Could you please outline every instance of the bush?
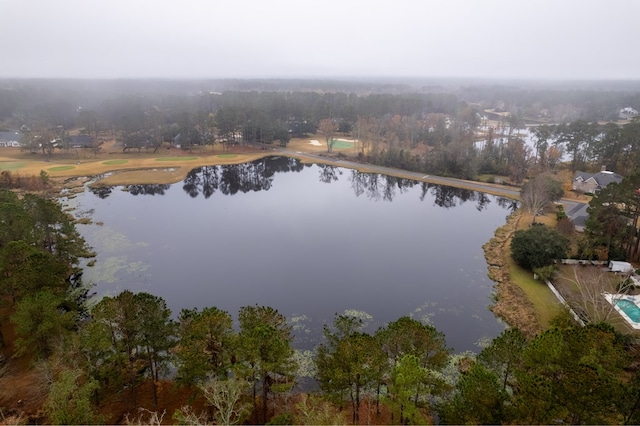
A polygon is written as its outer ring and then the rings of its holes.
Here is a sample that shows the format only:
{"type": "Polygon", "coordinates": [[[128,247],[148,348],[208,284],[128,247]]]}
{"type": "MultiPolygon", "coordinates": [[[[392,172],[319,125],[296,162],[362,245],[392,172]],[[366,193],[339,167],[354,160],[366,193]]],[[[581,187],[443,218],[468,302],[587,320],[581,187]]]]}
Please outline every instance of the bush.
{"type": "Polygon", "coordinates": [[[294,424],[293,421],[293,417],[291,413],[287,412],[285,412],[274,417],[268,422],[265,424],[270,425],[289,425],[294,424]]]}
{"type": "Polygon", "coordinates": [[[565,215],[564,217],[558,219],[557,223],[556,224],[556,229],[562,234],[566,236],[570,236],[575,231],[575,227],[572,221],[565,215]]]}
{"type": "Polygon", "coordinates": [[[543,281],[551,281],[556,278],[559,272],[558,266],[554,265],[549,265],[538,268],[536,268],[532,271],[538,276],[538,278],[543,281]]]}
{"type": "Polygon", "coordinates": [[[519,230],[514,233],[511,244],[512,257],[516,263],[526,269],[531,270],[553,264],[554,260],[566,257],[569,247],[569,241],[562,235],[556,231],[545,226],[533,226],[526,230],[519,230]]]}

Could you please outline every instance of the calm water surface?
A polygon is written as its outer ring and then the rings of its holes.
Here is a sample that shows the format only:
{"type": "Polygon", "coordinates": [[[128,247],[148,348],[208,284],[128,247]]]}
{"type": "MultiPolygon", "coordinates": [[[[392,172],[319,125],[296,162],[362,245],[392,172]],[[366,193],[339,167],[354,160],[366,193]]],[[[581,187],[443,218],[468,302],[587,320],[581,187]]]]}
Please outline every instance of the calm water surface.
{"type": "Polygon", "coordinates": [[[478,350],[477,341],[497,336],[504,328],[489,310],[494,284],[487,277],[487,267],[481,246],[490,239],[514,206],[512,201],[480,193],[328,166],[304,165],[293,159],[274,157],[243,165],[206,167],[193,170],[184,182],[172,185],[118,187],[96,193],[88,191],[67,203],[75,206],[77,215],[92,217],[93,225],[78,225],[81,232],[98,253],[96,265],[85,272],[85,281],[95,283],[97,295],[114,295],[124,289],[149,292],[164,298],[175,315],[183,308],[218,306],[236,318],[239,307],[256,304],[273,306],[292,320],[296,331],[296,347],[307,350],[319,343],[323,324],[332,322],[335,313],[355,312],[367,320],[369,332],[404,315],[427,321],[446,334],[447,342],[455,351],[478,350]]]}

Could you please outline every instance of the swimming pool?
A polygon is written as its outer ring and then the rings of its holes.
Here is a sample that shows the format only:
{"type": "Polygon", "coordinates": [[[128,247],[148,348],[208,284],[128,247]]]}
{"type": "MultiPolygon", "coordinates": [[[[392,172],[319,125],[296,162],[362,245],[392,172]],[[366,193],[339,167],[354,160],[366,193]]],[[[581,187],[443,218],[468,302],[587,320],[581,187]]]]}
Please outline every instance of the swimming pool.
{"type": "Polygon", "coordinates": [[[633,296],[616,294],[605,294],[602,295],[613,305],[615,309],[633,329],[640,330],[640,295],[633,296]]]}
{"type": "Polygon", "coordinates": [[[625,313],[628,318],[635,323],[640,323],[640,307],[633,301],[625,299],[620,299],[616,301],[616,306],[625,313]]]}

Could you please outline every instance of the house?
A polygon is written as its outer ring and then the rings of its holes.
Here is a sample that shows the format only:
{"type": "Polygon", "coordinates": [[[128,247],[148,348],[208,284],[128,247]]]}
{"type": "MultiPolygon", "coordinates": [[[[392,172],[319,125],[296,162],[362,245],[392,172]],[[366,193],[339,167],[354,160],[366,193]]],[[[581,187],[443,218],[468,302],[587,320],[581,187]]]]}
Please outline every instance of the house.
{"type": "Polygon", "coordinates": [[[78,135],[73,135],[69,137],[69,145],[74,148],[84,148],[91,147],[93,143],[93,139],[91,136],[84,134],[78,135]]]}
{"type": "Polygon", "coordinates": [[[629,120],[639,115],[638,111],[630,107],[624,107],[626,108],[622,108],[619,112],[619,118],[622,119],[629,120]]]}
{"type": "Polygon", "coordinates": [[[575,191],[586,193],[594,193],[605,187],[613,182],[620,183],[623,179],[623,177],[613,172],[606,170],[603,166],[603,170],[594,174],[585,172],[577,171],[574,176],[572,188],[575,191]]]}
{"type": "Polygon", "coordinates": [[[568,217],[574,225],[574,229],[579,232],[583,232],[588,218],[587,208],[589,207],[589,204],[578,203],[569,209],[565,211],[568,217]]]}
{"type": "Polygon", "coordinates": [[[16,131],[0,131],[0,147],[20,147],[20,133],[16,131]]]}
{"type": "Polygon", "coordinates": [[[634,270],[633,266],[630,263],[622,261],[609,261],[609,265],[608,266],[611,272],[619,272],[624,273],[633,272],[634,270]]]}

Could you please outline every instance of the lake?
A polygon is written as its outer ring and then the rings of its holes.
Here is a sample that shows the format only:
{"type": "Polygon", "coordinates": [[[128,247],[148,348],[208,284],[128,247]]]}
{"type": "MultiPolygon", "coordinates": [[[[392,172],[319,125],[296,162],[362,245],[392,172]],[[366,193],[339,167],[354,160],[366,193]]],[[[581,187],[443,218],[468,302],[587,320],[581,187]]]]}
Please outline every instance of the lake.
{"type": "Polygon", "coordinates": [[[288,157],[271,157],[242,165],[204,167],[192,170],[184,182],[172,185],[134,185],[85,192],[67,202],[79,217],[90,217],[94,223],[77,227],[97,253],[96,265],[85,269],[84,281],[94,283],[97,295],[115,295],[122,290],[145,291],[163,297],[176,316],[182,308],[216,306],[229,312],[235,320],[240,306],[257,304],[275,307],[292,321],[296,336],[295,347],[309,350],[320,342],[323,324],[331,324],[335,313],[350,313],[364,318],[370,332],[405,315],[428,322],[446,334],[447,344],[457,352],[478,349],[477,342],[496,336],[505,328],[487,308],[492,303],[493,283],[489,278],[482,248],[515,207],[514,201],[477,192],[329,166],[304,164],[288,157]]]}

